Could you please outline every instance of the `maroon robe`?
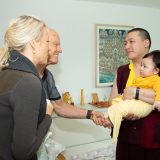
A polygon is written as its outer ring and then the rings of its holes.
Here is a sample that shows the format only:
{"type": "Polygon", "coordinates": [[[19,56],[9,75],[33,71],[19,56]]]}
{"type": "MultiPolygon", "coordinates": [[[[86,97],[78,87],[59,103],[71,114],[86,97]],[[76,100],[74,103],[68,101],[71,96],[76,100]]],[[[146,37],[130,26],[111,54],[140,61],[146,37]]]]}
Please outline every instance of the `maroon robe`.
{"type": "MultiPolygon", "coordinates": [[[[128,154],[127,152],[128,148],[128,144],[132,144],[138,146],[150,149],[152,148],[153,149],[155,148],[160,149],[160,112],[159,112],[155,110],[151,114],[144,118],[142,118],[138,120],[132,121],[124,120],[121,125],[118,139],[117,148],[117,160],[119,160],[118,155],[122,154],[128,154]],[[122,152],[123,152],[121,149],[122,147],[125,148],[124,151],[124,153],[119,153],[122,152]],[[125,146],[122,145],[126,144],[125,145],[125,146]]],[[[119,67],[117,73],[117,83],[118,93],[121,94],[122,94],[124,89],[130,72],[129,65],[126,65],[119,67]]],[[[135,154],[139,154],[137,153],[135,152],[135,154]]],[[[159,151],[159,155],[160,157],[160,153],[159,151]]],[[[122,159],[125,160],[125,158],[122,159]]]]}

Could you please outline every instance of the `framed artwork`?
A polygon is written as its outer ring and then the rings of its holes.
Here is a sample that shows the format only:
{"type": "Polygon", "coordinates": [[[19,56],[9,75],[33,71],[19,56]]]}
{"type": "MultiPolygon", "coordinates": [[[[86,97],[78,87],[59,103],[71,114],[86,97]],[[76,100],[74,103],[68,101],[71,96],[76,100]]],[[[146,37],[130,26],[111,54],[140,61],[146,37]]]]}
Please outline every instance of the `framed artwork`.
{"type": "Polygon", "coordinates": [[[128,31],[129,30],[133,28],[133,26],[113,25],[109,25],[97,24],[95,25],[96,39],[96,77],[96,87],[99,87],[112,86],[115,77],[115,73],[118,67],[129,62],[126,55],[125,56],[124,45],[124,40],[128,31]]]}

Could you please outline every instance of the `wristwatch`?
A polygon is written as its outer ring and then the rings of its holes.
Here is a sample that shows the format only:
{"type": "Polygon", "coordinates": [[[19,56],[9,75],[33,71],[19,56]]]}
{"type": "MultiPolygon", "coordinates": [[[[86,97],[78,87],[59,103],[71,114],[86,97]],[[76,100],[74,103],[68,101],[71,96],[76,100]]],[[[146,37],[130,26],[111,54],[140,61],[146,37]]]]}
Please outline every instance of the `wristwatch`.
{"type": "Polygon", "coordinates": [[[91,119],[92,113],[93,110],[88,110],[87,113],[86,117],[87,119],[91,119]]]}
{"type": "Polygon", "coordinates": [[[135,99],[138,100],[139,100],[139,96],[140,88],[138,86],[136,89],[135,99]]]}

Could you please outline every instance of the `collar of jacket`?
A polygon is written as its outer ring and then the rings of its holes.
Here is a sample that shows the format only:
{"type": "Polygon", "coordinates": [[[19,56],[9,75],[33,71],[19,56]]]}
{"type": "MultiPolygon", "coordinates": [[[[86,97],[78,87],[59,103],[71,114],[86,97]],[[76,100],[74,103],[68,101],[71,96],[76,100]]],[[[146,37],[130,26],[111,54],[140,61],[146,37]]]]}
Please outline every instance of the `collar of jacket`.
{"type": "Polygon", "coordinates": [[[9,64],[10,65],[5,68],[10,69],[22,71],[32,73],[40,79],[40,77],[36,68],[32,62],[26,57],[17,51],[15,50],[11,52],[10,53],[9,64]]]}
{"type": "Polygon", "coordinates": [[[46,113],[46,97],[44,89],[42,83],[42,81],[36,68],[32,62],[26,57],[22,55],[22,54],[15,50],[11,52],[10,51],[9,66],[6,67],[6,69],[19,70],[19,71],[28,72],[33,74],[38,77],[41,82],[42,88],[41,97],[41,101],[39,111],[38,123],[39,125],[42,121],[46,113]]]}

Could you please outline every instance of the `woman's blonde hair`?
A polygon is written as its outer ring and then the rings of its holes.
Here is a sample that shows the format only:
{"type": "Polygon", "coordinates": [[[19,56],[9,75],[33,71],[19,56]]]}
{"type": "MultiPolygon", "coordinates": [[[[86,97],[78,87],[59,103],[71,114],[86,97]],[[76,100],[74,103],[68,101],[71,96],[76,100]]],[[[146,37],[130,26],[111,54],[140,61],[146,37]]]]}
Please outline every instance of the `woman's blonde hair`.
{"type": "Polygon", "coordinates": [[[10,56],[10,51],[15,50],[22,52],[24,49],[27,43],[32,40],[39,40],[43,34],[42,31],[43,28],[46,27],[45,23],[38,18],[37,18],[33,16],[25,15],[24,15],[17,17],[18,18],[12,20],[6,31],[4,38],[4,47],[0,52],[0,70],[8,65],[8,60],[10,56]]]}

